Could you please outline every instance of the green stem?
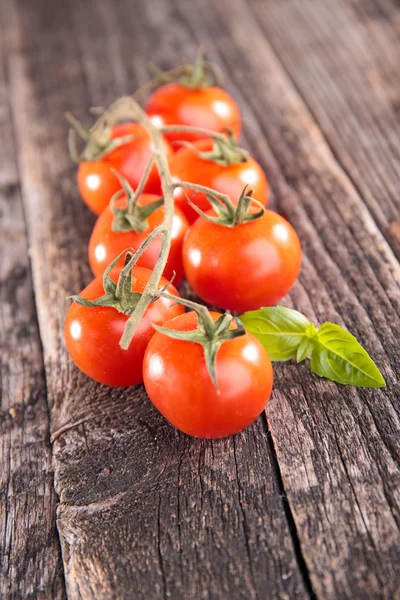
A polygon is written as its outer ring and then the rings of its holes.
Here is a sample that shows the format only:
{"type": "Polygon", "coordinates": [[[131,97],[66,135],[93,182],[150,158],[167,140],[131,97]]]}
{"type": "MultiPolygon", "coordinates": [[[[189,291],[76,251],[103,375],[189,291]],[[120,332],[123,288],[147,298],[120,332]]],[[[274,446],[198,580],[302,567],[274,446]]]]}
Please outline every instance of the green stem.
{"type": "Polygon", "coordinates": [[[160,176],[165,205],[164,218],[161,230],[161,247],[160,254],[151,276],[141,297],[134,311],[127,322],[120,343],[122,349],[128,349],[137,327],[148,306],[152,302],[154,294],[157,289],[168,259],[171,243],[171,236],[174,208],[173,185],[166,156],[163,150],[162,133],[152,122],[137,102],[132,97],[124,97],[113,104],[98,120],[96,127],[102,127],[106,122],[110,125],[116,123],[122,119],[131,118],[137,121],[144,126],[150,135],[155,148],[154,157],[160,176]]]}
{"type": "Polygon", "coordinates": [[[136,206],[139,198],[143,191],[145,185],[147,181],[151,170],[155,161],[154,155],[152,156],[149,161],[145,170],[133,195],[128,196],[128,213],[134,216],[136,206]]]}
{"type": "Polygon", "coordinates": [[[209,313],[205,306],[190,300],[170,294],[166,291],[160,289],[156,294],[157,297],[163,297],[167,299],[175,301],[176,303],[184,305],[186,307],[198,312],[209,313]]]}
{"type": "Polygon", "coordinates": [[[178,188],[191,189],[200,193],[208,194],[218,198],[225,204],[231,204],[234,209],[234,205],[228,195],[218,192],[215,190],[202,185],[189,182],[174,182],[173,187],[174,189],[178,188]]]}
{"type": "Polygon", "coordinates": [[[139,258],[153,240],[156,237],[162,233],[162,226],[158,226],[145,239],[137,250],[132,256],[122,270],[121,270],[117,285],[115,294],[117,298],[121,298],[121,293],[124,287],[125,282],[131,272],[132,268],[136,263],[139,258]]]}
{"type": "Polygon", "coordinates": [[[67,112],[65,116],[68,121],[72,126],[76,132],[81,138],[83,140],[86,142],[88,141],[90,137],[90,133],[82,124],[71,112],[67,112]]]}
{"type": "MultiPolygon", "coordinates": [[[[178,188],[191,189],[197,192],[206,194],[207,198],[210,203],[210,209],[214,206],[217,210],[223,207],[225,208],[231,220],[234,220],[236,209],[234,204],[228,195],[216,191],[200,184],[196,184],[189,182],[177,182],[173,184],[175,189],[178,188]],[[216,206],[220,200],[223,205],[216,206]],[[215,198],[218,200],[214,203],[211,198],[215,198]]],[[[187,200],[189,204],[199,215],[204,216],[204,212],[199,209],[188,197],[187,200]]]]}
{"type": "MultiPolygon", "coordinates": [[[[130,97],[124,97],[117,101],[100,116],[92,131],[103,128],[106,123],[109,127],[128,118],[132,118],[144,126],[150,135],[155,148],[154,157],[160,176],[165,207],[164,218],[161,228],[161,248],[159,256],[150,278],[134,311],[127,322],[119,344],[124,349],[128,349],[137,327],[147,308],[157,294],[159,283],[166,265],[171,245],[171,237],[174,209],[174,201],[173,192],[176,187],[190,188],[208,194],[213,194],[225,203],[231,203],[229,197],[204,186],[183,182],[176,184],[172,180],[162,142],[162,130],[155,126],[134,98],[130,97]]],[[[206,307],[185,300],[186,305],[201,313],[207,328],[211,330],[213,323],[206,307]]],[[[204,130],[199,130],[213,136],[220,136],[225,140],[225,136],[204,130]]],[[[175,302],[182,302],[177,297],[171,296],[175,302]]]]}
{"type": "Polygon", "coordinates": [[[209,137],[216,140],[219,140],[225,143],[227,142],[227,135],[203,128],[190,126],[176,125],[166,125],[158,129],[163,133],[191,133],[201,135],[205,137],[209,137]]]}
{"type": "Polygon", "coordinates": [[[215,65],[204,59],[204,50],[200,47],[195,60],[194,64],[184,63],[169,70],[164,71],[151,62],[149,65],[149,69],[154,76],[153,79],[146,83],[133,94],[132,98],[137,101],[141,101],[150,93],[162,84],[173,82],[177,82],[185,86],[196,89],[213,85],[213,78],[216,85],[222,85],[223,79],[221,70],[215,65]]]}
{"type": "Polygon", "coordinates": [[[208,332],[214,333],[214,322],[208,310],[205,306],[190,300],[172,295],[165,291],[160,291],[156,294],[157,298],[161,296],[167,299],[172,300],[175,302],[193,310],[202,316],[202,321],[208,332]]]}
{"type": "Polygon", "coordinates": [[[159,86],[160,84],[164,83],[168,83],[172,81],[178,77],[187,73],[190,69],[189,65],[180,65],[167,71],[163,71],[159,69],[154,65],[149,65],[151,71],[155,72],[155,77],[141,87],[132,95],[132,99],[138,102],[140,101],[159,86]]]}

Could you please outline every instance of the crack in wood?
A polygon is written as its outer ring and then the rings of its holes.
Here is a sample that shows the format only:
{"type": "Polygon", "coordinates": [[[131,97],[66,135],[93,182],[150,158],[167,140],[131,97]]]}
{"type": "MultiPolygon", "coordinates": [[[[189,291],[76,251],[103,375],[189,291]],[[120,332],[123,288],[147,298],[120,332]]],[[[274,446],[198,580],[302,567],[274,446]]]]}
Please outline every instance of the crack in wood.
{"type": "Polygon", "coordinates": [[[308,596],[312,600],[319,598],[313,588],[309,572],[301,547],[301,543],[288,498],[287,497],[284,485],[277,455],[272,436],[269,427],[267,416],[264,411],[262,418],[265,428],[265,433],[268,443],[272,459],[272,462],[274,469],[282,502],[283,507],[289,527],[298,566],[302,575],[304,583],[308,596]]]}

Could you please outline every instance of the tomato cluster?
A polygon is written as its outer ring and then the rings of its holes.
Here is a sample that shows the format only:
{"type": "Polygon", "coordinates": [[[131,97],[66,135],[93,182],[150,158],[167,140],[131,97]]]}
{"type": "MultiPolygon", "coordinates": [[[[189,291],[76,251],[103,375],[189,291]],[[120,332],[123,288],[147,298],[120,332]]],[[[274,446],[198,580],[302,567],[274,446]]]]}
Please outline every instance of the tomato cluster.
{"type": "Polygon", "coordinates": [[[164,416],[179,429],[191,435],[208,438],[221,437],[238,432],[252,422],[264,409],[271,393],[273,377],[270,359],[260,342],[238,322],[220,313],[197,309],[185,312],[184,303],[171,281],[176,285],[185,277],[200,299],[223,310],[242,312],[276,304],[293,286],[300,270],[301,247],[294,229],[283,217],[265,207],[268,202],[268,182],[262,167],[237,144],[241,128],[239,108],[229,94],[217,86],[199,84],[175,83],[164,84],[150,96],[144,111],[162,132],[162,150],[167,158],[174,187],[174,212],[169,255],[157,297],[151,298],[127,350],[121,348],[120,341],[129,318],[140,301],[160,255],[161,236],[156,234],[165,217],[160,176],[155,165],[150,162],[155,149],[149,131],[140,123],[126,122],[109,129],[104,151],[97,158],[86,155],[78,169],[78,186],[83,200],[98,217],[89,242],[89,262],[95,277],[70,307],[65,322],[66,345],[72,359],[87,376],[108,386],[132,386],[144,382],[149,397],[164,416]],[[139,250],[140,257],[131,256],[139,250]]]}

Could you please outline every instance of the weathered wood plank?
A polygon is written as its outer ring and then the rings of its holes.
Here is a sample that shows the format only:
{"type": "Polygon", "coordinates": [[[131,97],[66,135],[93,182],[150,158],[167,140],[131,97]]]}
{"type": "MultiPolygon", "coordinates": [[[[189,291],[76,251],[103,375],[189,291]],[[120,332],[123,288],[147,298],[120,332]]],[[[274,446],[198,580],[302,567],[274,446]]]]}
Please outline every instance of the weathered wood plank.
{"type": "MultiPolygon", "coordinates": [[[[89,275],[86,259],[86,242],[93,221],[78,198],[65,143],[67,128],[61,117],[67,107],[80,114],[92,103],[102,104],[112,99],[119,87],[133,84],[123,67],[130,64],[132,55],[138,65],[142,46],[129,32],[125,33],[130,50],[119,57],[119,31],[113,27],[114,3],[91,3],[61,4],[45,0],[34,3],[18,0],[7,22],[16,40],[12,56],[12,84],[24,201],[28,219],[33,271],[51,411],[56,486],[61,500],[58,517],[69,598],[209,598],[305,598],[307,594],[296,558],[263,419],[238,437],[216,442],[195,441],[172,430],[150,404],[142,388],[125,391],[108,389],[90,382],[68,361],[62,338],[63,319],[67,306],[64,296],[80,289],[89,275]],[[95,98],[92,76],[102,91],[95,98]]],[[[130,13],[131,4],[127,2],[118,8],[130,13]]],[[[170,51],[172,61],[178,54],[170,51]]]]}
{"type": "Polygon", "coordinates": [[[400,162],[399,158],[400,130],[398,115],[400,65],[400,13],[393,3],[365,0],[338,0],[333,3],[308,0],[302,2],[273,0],[266,2],[252,0],[249,5],[274,48],[279,61],[283,64],[299,92],[309,107],[338,161],[362,196],[383,234],[400,258],[400,241],[396,233],[396,223],[400,223],[400,162]]]}
{"type": "Polygon", "coordinates": [[[323,598],[392,598],[399,593],[400,577],[395,557],[399,551],[399,402],[397,343],[399,336],[399,267],[372,219],[362,199],[337,162],[310,113],[285,73],[255,20],[249,17],[247,6],[239,1],[221,2],[212,6],[207,2],[198,2],[194,9],[201,17],[192,25],[192,5],[178,3],[197,42],[206,32],[213,40],[217,57],[235,82],[246,109],[246,130],[250,141],[266,168],[275,191],[275,205],[289,217],[299,232],[306,255],[300,281],[291,296],[294,306],[320,322],[326,319],[342,322],[356,333],[384,370],[389,389],[373,392],[352,390],[312,378],[304,368],[286,365],[276,369],[277,379],[274,398],[267,412],[276,447],[284,485],[296,524],[301,546],[315,592],[323,598]]]}
{"type": "MultiPolygon", "coordinates": [[[[369,201],[359,186],[362,197],[344,172],[259,27],[242,2],[179,2],[176,6],[155,0],[137,4],[134,15],[128,2],[72,2],[75,28],[67,5],[54,9],[49,2],[18,2],[21,30],[15,13],[10,26],[21,34],[13,58],[13,85],[24,188],[24,198],[29,217],[36,290],[42,299],[50,293],[53,306],[41,302],[40,318],[52,406],[53,432],[61,431],[55,443],[57,483],[62,502],[59,519],[70,597],[94,598],[125,596],[137,590],[140,597],[235,597],[305,597],[278,495],[282,490],[276,481],[262,421],[235,439],[212,443],[197,442],[175,434],[147,404],[143,393],[113,392],[89,382],[66,363],[60,332],[65,306],[61,296],[79,288],[88,276],[84,246],[93,220],[84,213],[70,179],[73,173],[63,149],[65,130],[58,121],[62,110],[71,107],[81,114],[87,105],[107,103],[118,93],[132,89],[136,76],[143,79],[145,61],[155,59],[167,66],[194,48],[201,39],[210,39],[210,49],[230,74],[229,83],[245,109],[248,141],[267,169],[273,187],[274,205],[287,214],[299,231],[306,253],[301,280],[290,298],[297,308],[320,320],[327,318],[342,322],[355,332],[383,368],[390,386],[387,391],[357,392],[314,379],[305,370],[287,365],[277,371],[276,391],[268,413],[284,485],[314,589],[321,598],[392,598],[398,593],[399,505],[399,426],[397,345],[399,294],[397,264],[364,204],[369,201]],[[56,280],[52,282],[42,266],[45,262],[56,280]]],[[[347,148],[341,139],[335,150],[336,157],[346,156],[347,148]]]]}
{"type": "Polygon", "coordinates": [[[56,505],[49,438],[49,428],[42,354],[34,304],[26,234],[16,162],[7,84],[3,36],[0,32],[0,205],[1,223],[0,246],[0,336],[1,358],[0,370],[1,390],[0,413],[0,595],[1,599],[16,598],[61,599],[65,597],[60,547],[55,524],[56,505]]]}

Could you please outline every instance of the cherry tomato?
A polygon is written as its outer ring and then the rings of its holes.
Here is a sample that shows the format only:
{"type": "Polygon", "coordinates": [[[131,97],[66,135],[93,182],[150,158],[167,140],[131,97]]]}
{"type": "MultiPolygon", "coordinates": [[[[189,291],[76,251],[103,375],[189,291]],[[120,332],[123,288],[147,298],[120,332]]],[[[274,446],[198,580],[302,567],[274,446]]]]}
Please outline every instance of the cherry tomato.
{"type": "MultiPolygon", "coordinates": [[[[169,161],[171,174],[175,182],[184,181],[203,185],[217,191],[228,195],[232,201],[236,204],[246,184],[253,192],[253,197],[264,205],[268,203],[268,183],[264,172],[259,164],[251,156],[247,161],[224,166],[212,161],[199,157],[197,152],[211,152],[214,143],[210,140],[201,140],[194,143],[192,148],[184,147],[170,157],[169,161]]],[[[198,213],[187,203],[187,197],[204,212],[210,209],[210,204],[206,197],[203,193],[185,188],[176,188],[174,192],[175,203],[185,214],[191,224],[198,218],[198,213]]]]}
{"type": "MultiPolygon", "coordinates": [[[[112,228],[114,216],[110,207],[106,208],[96,221],[89,243],[89,262],[95,276],[101,275],[109,264],[126,248],[131,248],[136,251],[149,234],[162,223],[164,216],[164,207],[162,206],[147,218],[148,228],[141,233],[135,231],[121,232],[115,232],[112,228]]],[[[164,275],[170,280],[175,272],[174,284],[179,284],[183,278],[182,246],[184,237],[189,225],[179,208],[175,208],[173,219],[171,247],[164,275]]],[[[161,244],[161,237],[157,236],[149,245],[138,260],[137,265],[153,269],[159,256],[161,244]]],[[[157,195],[142,194],[139,199],[138,205],[143,206],[158,200],[157,195]]],[[[116,208],[126,206],[126,197],[121,197],[115,204],[116,208]]]]}
{"type": "MultiPolygon", "coordinates": [[[[88,161],[80,163],[78,170],[78,188],[83,199],[90,209],[96,214],[100,214],[108,205],[112,196],[121,188],[121,184],[111,169],[117,170],[130,184],[135,190],[153,152],[153,147],[151,139],[147,131],[138,123],[124,123],[113,127],[111,135],[111,139],[132,135],[136,138],[107,154],[101,159],[97,161],[88,161]]],[[[161,183],[156,166],[153,165],[144,189],[147,193],[161,194],[161,183]]],[[[164,150],[168,157],[172,152],[170,145],[164,140],[164,150]]]]}
{"type": "MultiPolygon", "coordinates": [[[[122,350],[119,344],[128,316],[111,307],[85,307],[73,302],[68,311],[64,327],[64,332],[67,349],[73,361],[86,375],[103,384],[115,386],[127,386],[136,385],[142,382],[142,362],[147,345],[155,331],[149,323],[162,325],[168,320],[183,313],[183,307],[169,300],[162,298],[149,305],[140,323],[128,350],[122,350]]],[[[132,290],[142,293],[152,273],[149,269],[135,266],[132,270],[132,290]]],[[[97,277],[82,291],[81,296],[89,300],[94,300],[104,294],[102,278],[97,277]]],[[[110,274],[112,280],[116,283],[121,269],[115,268],[110,274]]],[[[172,284],[168,289],[173,295],[180,296],[172,284]]],[[[162,278],[160,286],[167,284],[167,280],[162,278]]]]}
{"type": "MultiPolygon", "coordinates": [[[[236,103],[228,93],[219,87],[208,87],[197,89],[192,89],[177,83],[170,83],[161,87],[152,94],[147,103],[146,111],[156,126],[161,127],[167,125],[182,125],[203,128],[218,132],[230,129],[238,140],[241,130],[241,117],[239,109],[236,103]]],[[[180,140],[193,141],[205,137],[198,134],[178,132],[172,132],[164,134],[168,141],[172,142],[180,140]]]]}
{"type": "Polygon", "coordinates": [[[212,223],[201,217],[190,228],[184,240],[183,253],[185,274],[194,291],[206,302],[228,310],[242,312],[276,304],[280,299],[288,293],[296,281],[301,265],[301,246],[295,230],[283,217],[267,209],[262,217],[231,228],[212,223]]]}
{"type": "MultiPolygon", "coordinates": [[[[144,382],[148,395],[156,407],[170,423],[180,430],[190,435],[203,438],[218,438],[228,436],[241,430],[255,420],[264,409],[270,397],[273,383],[273,374],[270,360],[265,350],[255,337],[249,333],[223,343],[218,350],[216,360],[216,371],[218,383],[218,391],[215,387],[207,370],[202,346],[197,343],[173,339],[161,333],[155,333],[147,348],[143,365],[144,382]]],[[[182,331],[190,331],[197,327],[197,313],[190,312],[173,319],[165,324],[167,328],[182,331]]],[[[211,313],[214,320],[221,316],[217,313],[211,313]]]]}

